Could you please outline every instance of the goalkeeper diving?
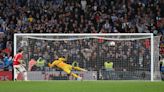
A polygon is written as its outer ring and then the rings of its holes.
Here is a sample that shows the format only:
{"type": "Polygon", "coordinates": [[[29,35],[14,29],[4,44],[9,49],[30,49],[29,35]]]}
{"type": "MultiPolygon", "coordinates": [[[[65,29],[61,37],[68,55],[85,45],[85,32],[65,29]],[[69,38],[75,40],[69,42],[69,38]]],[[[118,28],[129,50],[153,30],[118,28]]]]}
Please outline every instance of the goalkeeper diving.
{"type": "Polygon", "coordinates": [[[53,67],[57,67],[61,69],[65,72],[70,76],[70,75],[74,77],[78,80],[82,80],[82,77],[81,77],[76,74],[72,72],[72,69],[80,71],[88,71],[84,69],[79,67],[75,67],[70,65],[64,62],[68,61],[65,59],[67,58],[61,57],[59,58],[57,59],[59,60],[55,60],[51,63],[48,63],[48,66],[52,68],[53,67]]]}

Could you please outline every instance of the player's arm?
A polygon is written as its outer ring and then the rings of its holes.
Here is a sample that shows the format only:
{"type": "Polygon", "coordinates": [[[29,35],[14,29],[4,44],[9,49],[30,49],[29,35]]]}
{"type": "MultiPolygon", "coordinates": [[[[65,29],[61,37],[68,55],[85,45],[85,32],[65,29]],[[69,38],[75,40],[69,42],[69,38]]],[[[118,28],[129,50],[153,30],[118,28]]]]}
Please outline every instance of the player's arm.
{"type": "Polygon", "coordinates": [[[56,67],[57,64],[60,63],[59,60],[55,60],[51,63],[48,63],[48,65],[50,68],[55,67],[56,67]]]}
{"type": "Polygon", "coordinates": [[[23,58],[23,55],[22,54],[20,55],[19,56],[18,62],[21,62],[19,63],[23,65],[26,64],[23,58]]]}
{"type": "Polygon", "coordinates": [[[48,63],[48,67],[52,68],[54,66],[50,63],[48,63]]]}
{"type": "Polygon", "coordinates": [[[25,61],[21,59],[20,61],[19,59],[20,64],[24,66],[25,67],[26,66],[26,62],[25,61]]]}
{"type": "Polygon", "coordinates": [[[23,55],[19,53],[14,56],[13,61],[16,61],[20,63],[21,64],[24,62],[22,58],[23,58],[23,55]]]}

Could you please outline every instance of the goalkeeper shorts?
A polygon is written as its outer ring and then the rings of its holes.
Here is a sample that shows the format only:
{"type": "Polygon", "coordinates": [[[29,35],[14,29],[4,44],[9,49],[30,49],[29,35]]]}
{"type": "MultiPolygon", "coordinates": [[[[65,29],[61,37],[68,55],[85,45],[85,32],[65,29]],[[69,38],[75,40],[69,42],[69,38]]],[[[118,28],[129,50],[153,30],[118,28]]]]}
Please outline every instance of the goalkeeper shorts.
{"type": "Polygon", "coordinates": [[[62,70],[68,74],[70,74],[72,70],[72,66],[70,65],[66,66],[63,68],[64,69],[62,70]]]}

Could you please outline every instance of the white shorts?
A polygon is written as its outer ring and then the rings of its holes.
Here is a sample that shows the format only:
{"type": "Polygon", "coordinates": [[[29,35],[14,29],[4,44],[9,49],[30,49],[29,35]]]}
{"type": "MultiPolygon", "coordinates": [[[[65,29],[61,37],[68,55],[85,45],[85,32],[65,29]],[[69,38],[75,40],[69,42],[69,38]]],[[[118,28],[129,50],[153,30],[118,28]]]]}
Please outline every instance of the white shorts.
{"type": "Polygon", "coordinates": [[[20,64],[21,65],[14,65],[13,68],[14,66],[14,71],[19,72],[19,73],[22,72],[26,72],[26,70],[24,66],[20,64]]]}

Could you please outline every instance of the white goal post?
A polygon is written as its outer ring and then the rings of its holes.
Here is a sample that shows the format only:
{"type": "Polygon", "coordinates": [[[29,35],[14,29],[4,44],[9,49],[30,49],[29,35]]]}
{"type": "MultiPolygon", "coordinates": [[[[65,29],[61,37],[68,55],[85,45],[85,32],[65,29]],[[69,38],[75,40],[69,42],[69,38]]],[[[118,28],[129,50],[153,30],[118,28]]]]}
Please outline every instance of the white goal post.
{"type": "MultiPolygon", "coordinates": [[[[66,51],[72,53],[70,54],[74,53],[73,50],[77,51],[81,53],[82,53],[86,52],[80,49],[82,48],[86,50],[93,48],[93,49],[95,49],[89,52],[93,55],[98,56],[100,61],[95,61],[94,65],[95,69],[98,73],[97,77],[100,77],[100,79],[106,79],[131,80],[141,80],[149,80],[153,81],[156,80],[160,80],[160,76],[158,67],[159,51],[159,45],[160,37],[158,36],[154,37],[152,33],[105,33],[101,34],[97,33],[88,34],[82,33],[84,34],[66,34],[44,33],[32,33],[34,34],[26,33],[15,33],[14,36],[14,55],[16,54],[18,49],[22,48],[26,49],[26,52],[27,52],[32,49],[27,47],[37,48],[37,46],[31,46],[39,43],[37,44],[45,45],[38,42],[41,41],[47,41],[46,43],[48,47],[46,49],[54,50],[54,43],[60,44],[61,45],[63,49],[67,48],[66,51]],[[113,61],[113,65],[114,71],[109,71],[105,72],[107,71],[101,68],[103,67],[104,69],[104,63],[106,59],[106,55],[102,57],[104,54],[108,54],[107,56],[109,56],[108,60],[113,61]],[[115,46],[111,46],[107,43],[111,41],[112,41],[116,42],[115,46]],[[85,46],[83,48],[83,44],[92,44],[90,48],[85,46]],[[134,58],[130,55],[128,54],[132,54],[135,55],[136,53],[136,58],[134,58]],[[69,48],[72,48],[72,51],[69,51],[69,48]],[[104,53],[102,52],[105,51],[108,50],[108,52],[104,53]],[[73,47],[69,46],[72,44],[72,45],[76,47],[73,47]],[[81,43],[79,45],[75,44],[77,43],[81,43]],[[100,44],[98,41],[95,40],[100,40],[100,44]],[[114,51],[110,51],[111,48],[114,51]],[[138,77],[137,74],[141,74],[138,77]],[[71,43],[71,44],[70,44],[66,44],[70,42],[71,43]],[[111,79],[111,76],[115,76],[113,77],[111,79]],[[85,40],[84,42],[81,40],[85,40]],[[127,62],[124,61],[127,60],[127,62]],[[132,61],[135,60],[135,62],[132,61]],[[68,42],[63,42],[66,41],[68,42]],[[71,42],[74,41],[76,42],[71,42]],[[87,49],[84,48],[86,47],[87,49]],[[97,53],[100,52],[102,53],[97,53]],[[132,75],[133,77],[130,76],[132,75]],[[149,77],[144,77],[147,76],[149,77]],[[113,78],[116,77],[118,78],[113,78]]],[[[87,57],[84,65],[83,63],[83,67],[89,69],[93,67],[93,66],[86,67],[88,62],[86,63],[87,59],[87,57]]],[[[31,56],[27,53],[26,54],[28,59],[26,60],[27,64],[29,60],[31,56]]],[[[90,56],[89,61],[90,59],[95,57],[90,56]]],[[[32,58],[36,56],[32,55],[32,58]]],[[[72,60],[73,56],[73,54],[71,58],[72,60]]],[[[72,63],[73,61],[74,60],[70,61],[72,63]]],[[[37,57],[40,55],[36,55],[37,57]]],[[[93,64],[92,62],[89,64],[93,64]]],[[[44,54],[39,54],[42,55],[44,54]]],[[[88,56],[83,56],[86,57],[88,56]]]]}

